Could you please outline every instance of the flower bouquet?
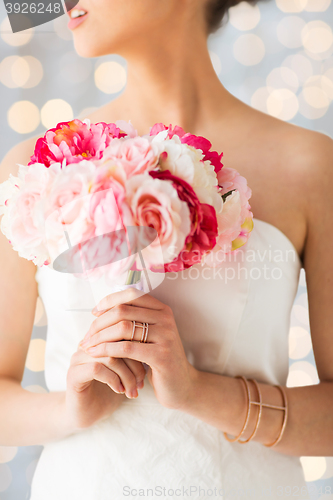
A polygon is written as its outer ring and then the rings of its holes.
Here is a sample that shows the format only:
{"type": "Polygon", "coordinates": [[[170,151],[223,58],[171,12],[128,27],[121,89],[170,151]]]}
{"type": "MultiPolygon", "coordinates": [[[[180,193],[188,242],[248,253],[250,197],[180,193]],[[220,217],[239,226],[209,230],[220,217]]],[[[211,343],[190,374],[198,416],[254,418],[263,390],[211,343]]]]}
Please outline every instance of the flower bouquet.
{"type": "Polygon", "coordinates": [[[253,226],[253,215],[250,210],[249,199],[252,193],[245,180],[236,170],[224,167],[221,162],[222,154],[212,151],[210,140],[186,132],[179,126],[169,127],[157,122],[147,135],[139,136],[131,123],[121,120],[108,124],[76,120],[60,123],[37,141],[31,160],[27,166],[19,165],[17,177],[12,175],[0,185],[0,198],[1,230],[21,257],[32,261],[38,266],[50,266],[59,271],[71,273],[78,277],[96,279],[102,275],[111,278],[127,272],[127,285],[137,282],[142,271],[149,270],[155,273],[180,272],[198,263],[214,266],[221,264],[224,254],[234,251],[246,243],[253,226]]]}

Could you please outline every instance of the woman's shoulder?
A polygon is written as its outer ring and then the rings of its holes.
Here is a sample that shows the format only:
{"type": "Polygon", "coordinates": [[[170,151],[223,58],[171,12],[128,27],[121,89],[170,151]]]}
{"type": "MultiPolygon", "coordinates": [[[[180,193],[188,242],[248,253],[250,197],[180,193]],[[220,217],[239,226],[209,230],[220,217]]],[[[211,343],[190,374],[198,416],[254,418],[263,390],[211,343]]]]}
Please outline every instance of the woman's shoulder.
{"type": "Polygon", "coordinates": [[[325,133],[312,130],[279,119],[247,106],[246,112],[249,118],[248,123],[251,124],[252,136],[257,136],[257,150],[271,155],[282,169],[286,169],[293,170],[297,176],[297,172],[302,175],[312,171],[313,167],[320,168],[330,165],[333,161],[333,140],[325,133]]]}

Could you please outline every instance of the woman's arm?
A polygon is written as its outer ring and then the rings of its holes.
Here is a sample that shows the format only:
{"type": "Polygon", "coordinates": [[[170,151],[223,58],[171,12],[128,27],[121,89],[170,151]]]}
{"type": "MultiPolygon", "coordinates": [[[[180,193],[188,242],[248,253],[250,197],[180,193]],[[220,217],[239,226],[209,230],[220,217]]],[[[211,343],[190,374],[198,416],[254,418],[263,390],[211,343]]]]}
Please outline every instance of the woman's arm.
{"type": "MultiPolygon", "coordinates": [[[[26,357],[33,327],[33,323],[38,292],[35,277],[36,268],[34,264],[20,257],[12,248],[5,236],[0,231],[0,277],[1,283],[0,306],[0,445],[24,445],[39,444],[67,435],[69,431],[65,423],[60,417],[60,406],[64,397],[64,393],[44,394],[35,394],[25,390],[21,386],[26,357]]],[[[27,163],[36,139],[31,139],[15,147],[7,154],[0,167],[0,182],[6,180],[10,173],[17,175],[17,163],[27,163]]]]}
{"type": "MultiPolygon", "coordinates": [[[[303,262],[306,273],[312,342],[320,383],[313,386],[285,388],[289,405],[289,414],[286,428],[281,441],[272,449],[285,454],[300,456],[333,456],[333,270],[332,259],[333,235],[333,141],[325,135],[312,133],[312,143],[303,145],[295,155],[295,164],[287,167],[293,169],[293,176],[298,176],[293,184],[299,189],[295,194],[299,201],[299,206],[306,220],[307,232],[303,253],[303,262]]],[[[185,405],[184,410],[218,428],[236,436],[242,428],[246,414],[246,399],[241,380],[195,371],[195,393],[185,405]]],[[[254,440],[264,444],[272,443],[278,435],[282,424],[283,412],[264,408],[260,426],[254,440]]],[[[266,384],[259,384],[264,402],[281,406],[283,402],[278,389],[266,384]]],[[[241,439],[246,439],[254,428],[257,410],[253,411],[247,431],[241,439]]],[[[252,400],[257,400],[255,388],[250,384],[252,400]]]]}
{"type": "MultiPolygon", "coordinates": [[[[46,394],[35,394],[25,390],[21,386],[27,353],[30,341],[38,292],[35,276],[36,268],[34,264],[18,256],[4,235],[0,232],[0,276],[1,284],[0,307],[0,445],[28,445],[41,444],[60,439],[88,427],[112,414],[126,397],[133,398],[138,396],[138,389],[142,388],[145,375],[145,370],[142,363],[132,360],[122,360],[103,357],[97,360],[78,349],[71,358],[66,381],[66,391],[46,394]]],[[[7,179],[10,173],[17,175],[17,163],[27,164],[36,140],[33,138],[12,149],[5,158],[0,168],[0,183],[7,179]]]]}
{"type": "MultiPolygon", "coordinates": [[[[285,389],[288,401],[288,418],[286,428],[281,441],[271,449],[284,454],[298,456],[333,456],[333,382],[322,382],[318,385],[285,389]]],[[[228,433],[231,437],[239,435],[244,423],[247,409],[247,401],[241,379],[197,371],[193,374],[194,380],[192,395],[180,409],[221,430],[228,433]]],[[[253,440],[263,444],[273,443],[278,436],[281,429],[283,418],[283,411],[264,408],[258,430],[253,440]]],[[[282,406],[283,400],[278,389],[268,384],[259,383],[263,402],[274,405],[282,406]]],[[[254,430],[257,416],[257,408],[251,405],[250,419],[247,429],[240,439],[247,439],[254,430]]],[[[251,401],[259,401],[253,384],[250,382],[251,401]]]]}

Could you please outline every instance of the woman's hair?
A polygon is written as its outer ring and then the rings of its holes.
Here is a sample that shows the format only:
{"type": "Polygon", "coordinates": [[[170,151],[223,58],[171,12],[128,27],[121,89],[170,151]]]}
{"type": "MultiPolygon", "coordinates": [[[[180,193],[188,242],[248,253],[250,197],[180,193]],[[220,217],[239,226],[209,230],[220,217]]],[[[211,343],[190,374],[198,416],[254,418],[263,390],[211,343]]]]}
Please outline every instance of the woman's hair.
{"type": "MultiPolygon", "coordinates": [[[[214,33],[221,27],[223,19],[229,8],[238,5],[243,0],[208,0],[206,7],[206,18],[208,29],[208,34],[214,33]]],[[[245,0],[249,3],[254,5],[258,0],[245,0]]]]}

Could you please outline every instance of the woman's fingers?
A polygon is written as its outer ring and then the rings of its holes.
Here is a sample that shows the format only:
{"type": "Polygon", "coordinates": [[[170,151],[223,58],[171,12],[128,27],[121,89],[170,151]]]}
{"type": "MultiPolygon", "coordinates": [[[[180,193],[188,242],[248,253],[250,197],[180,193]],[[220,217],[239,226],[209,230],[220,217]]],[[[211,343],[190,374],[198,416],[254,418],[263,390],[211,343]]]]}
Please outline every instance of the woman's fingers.
{"type": "Polygon", "coordinates": [[[68,382],[76,392],[81,392],[87,388],[93,379],[106,384],[115,392],[120,394],[125,390],[118,375],[103,364],[96,360],[88,363],[80,364],[71,366],[68,371],[67,378],[68,382]]]}
{"type": "Polygon", "coordinates": [[[122,383],[124,388],[125,388],[126,396],[130,398],[136,398],[138,395],[137,386],[137,382],[135,374],[131,370],[127,364],[125,363],[123,359],[115,358],[102,358],[101,361],[104,364],[112,371],[117,374],[122,383]]]}
{"type": "Polygon", "coordinates": [[[84,338],[85,339],[104,329],[121,321],[127,320],[129,322],[135,321],[143,323],[146,322],[150,324],[157,324],[161,317],[159,311],[140,307],[136,307],[126,304],[119,304],[106,312],[94,320],[91,324],[87,333],[84,338]]]}
{"type": "Polygon", "coordinates": [[[113,293],[103,298],[92,311],[94,315],[98,316],[102,314],[106,311],[120,304],[126,304],[149,309],[158,310],[163,309],[164,305],[161,301],[150,295],[138,290],[135,288],[129,288],[129,289],[113,293]]]}
{"type": "MultiPolygon", "coordinates": [[[[86,349],[89,347],[97,345],[104,342],[114,342],[124,340],[131,341],[133,333],[134,324],[128,320],[123,320],[113,325],[103,329],[99,331],[90,337],[87,338],[80,343],[80,348],[86,349]]],[[[143,340],[143,325],[139,324],[136,324],[134,333],[133,340],[138,341],[143,340]]],[[[148,331],[147,342],[154,342],[155,335],[156,331],[156,326],[154,325],[148,324],[148,331]]]]}
{"type": "MultiPolygon", "coordinates": [[[[122,359],[110,357],[101,357],[97,358],[93,360],[102,364],[117,375],[120,383],[116,384],[121,390],[115,390],[115,392],[125,392],[127,397],[133,398],[138,396],[137,388],[142,388],[145,375],[145,370],[142,364],[136,360],[122,359]]],[[[74,355],[76,356],[75,360],[77,365],[87,365],[92,361],[92,357],[81,349],[74,355]]]]}
{"type": "Polygon", "coordinates": [[[144,384],[144,380],[146,375],[146,372],[144,367],[142,363],[136,360],[125,358],[123,360],[124,362],[128,367],[134,375],[136,379],[136,384],[138,389],[139,389],[143,388],[144,384]]]}

